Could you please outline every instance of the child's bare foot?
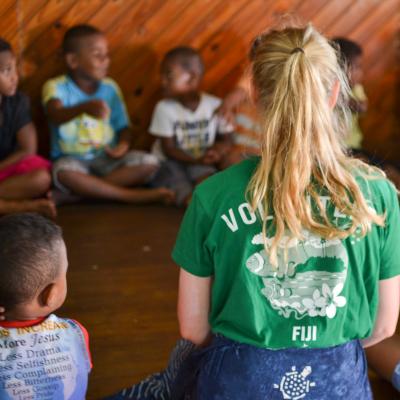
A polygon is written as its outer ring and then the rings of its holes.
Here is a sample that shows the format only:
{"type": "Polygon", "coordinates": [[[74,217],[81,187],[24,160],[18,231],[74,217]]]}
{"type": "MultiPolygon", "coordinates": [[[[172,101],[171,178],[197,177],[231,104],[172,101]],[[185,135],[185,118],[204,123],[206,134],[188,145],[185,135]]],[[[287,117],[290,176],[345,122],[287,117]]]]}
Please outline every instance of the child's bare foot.
{"type": "Polygon", "coordinates": [[[17,213],[30,212],[35,212],[52,219],[56,217],[57,213],[55,204],[52,200],[46,199],[24,200],[19,201],[9,200],[4,200],[0,199],[0,215],[17,213]]]}
{"type": "Polygon", "coordinates": [[[126,194],[124,197],[126,202],[139,204],[152,203],[157,203],[172,204],[174,200],[175,196],[174,192],[172,190],[164,188],[158,188],[154,189],[126,189],[126,194]]]}
{"type": "Polygon", "coordinates": [[[38,200],[33,200],[28,202],[32,204],[31,205],[32,210],[30,211],[36,212],[42,215],[52,219],[55,219],[57,215],[57,211],[56,206],[53,200],[47,199],[36,199],[38,200]]]}
{"type": "Polygon", "coordinates": [[[175,203],[175,199],[176,197],[175,192],[167,188],[158,188],[157,190],[159,191],[160,195],[160,199],[163,204],[168,205],[172,205],[175,203]]]}
{"type": "Polygon", "coordinates": [[[58,189],[53,189],[52,191],[48,192],[47,198],[50,200],[54,201],[54,202],[57,206],[76,203],[82,200],[83,199],[79,196],[75,195],[71,193],[66,193],[58,189]]]}

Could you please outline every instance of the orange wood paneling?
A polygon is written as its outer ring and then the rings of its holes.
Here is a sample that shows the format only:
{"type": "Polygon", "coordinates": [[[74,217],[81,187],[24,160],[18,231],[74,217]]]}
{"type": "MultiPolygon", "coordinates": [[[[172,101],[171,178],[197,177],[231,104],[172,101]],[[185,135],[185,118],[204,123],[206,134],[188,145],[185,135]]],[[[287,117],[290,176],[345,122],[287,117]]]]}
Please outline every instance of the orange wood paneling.
{"type": "Polygon", "coordinates": [[[364,47],[365,85],[370,102],[369,111],[362,121],[367,147],[395,159],[400,142],[397,115],[400,108],[398,99],[399,73],[397,56],[400,0],[236,0],[232,1],[224,0],[3,0],[0,4],[0,34],[11,41],[20,59],[22,78],[22,88],[32,97],[34,116],[40,131],[42,149],[47,149],[47,129],[40,103],[40,89],[46,80],[63,71],[59,48],[63,34],[68,27],[78,23],[88,23],[98,26],[107,34],[110,42],[112,61],[110,74],[122,87],[137,136],[136,144],[141,145],[149,144],[145,134],[154,104],[159,97],[159,63],[164,53],[176,45],[190,45],[199,49],[204,57],[207,72],[204,81],[204,89],[222,97],[232,87],[245,67],[248,47],[253,37],[261,31],[280,22],[287,13],[295,20],[306,22],[311,21],[328,36],[347,36],[359,42],[364,47]]]}

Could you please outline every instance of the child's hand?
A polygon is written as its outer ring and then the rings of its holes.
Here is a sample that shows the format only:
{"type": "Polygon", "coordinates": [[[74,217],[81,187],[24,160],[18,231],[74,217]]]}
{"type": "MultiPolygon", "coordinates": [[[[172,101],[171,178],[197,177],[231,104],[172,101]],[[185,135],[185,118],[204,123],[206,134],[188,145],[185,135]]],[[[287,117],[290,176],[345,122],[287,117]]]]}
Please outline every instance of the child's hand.
{"type": "Polygon", "coordinates": [[[5,320],[5,309],[4,307],[0,307],[0,321],[5,320]]]}
{"type": "Polygon", "coordinates": [[[210,148],[201,159],[201,163],[205,165],[212,165],[217,163],[221,160],[221,156],[219,152],[212,148],[210,148]]]}
{"type": "Polygon", "coordinates": [[[117,159],[123,157],[129,150],[129,143],[125,141],[122,141],[112,148],[108,146],[105,147],[105,151],[108,156],[112,158],[117,159]]]}
{"type": "Polygon", "coordinates": [[[225,98],[220,106],[216,111],[218,115],[222,118],[228,123],[234,125],[235,123],[235,115],[237,112],[238,108],[243,102],[246,98],[247,94],[243,88],[237,87],[228,94],[225,98]]]}
{"type": "Polygon", "coordinates": [[[108,105],[105,101],[98,99],[92,99],[94,100],[90,100],[83,104],[84,110],[86,113],[96,118],[101,119],[106,119],[110,116],[111,111],[108,105]]]}

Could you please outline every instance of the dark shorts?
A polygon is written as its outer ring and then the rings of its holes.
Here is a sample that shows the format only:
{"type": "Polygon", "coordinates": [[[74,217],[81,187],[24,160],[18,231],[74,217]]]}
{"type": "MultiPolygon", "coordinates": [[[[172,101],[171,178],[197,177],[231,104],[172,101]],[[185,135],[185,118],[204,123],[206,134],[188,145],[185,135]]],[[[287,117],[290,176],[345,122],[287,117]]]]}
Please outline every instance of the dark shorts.
{"type": "Polygon", "coordinates": [[[192,192],[195,185],[205,178],[217,172],[217,169],[213,166],[194,164],[187,164],[172,160],[167,160],[162,163],[160,168],[151,183],[151,186],[156,187],[165,187],[174,191],[176,195],[176,204],[179,206],[183,205],[192,192]]]}
{"type": "Polygon", "coordinates": [[[19,161],[6,167],[0,171],[0,182],[14,176],[22,175],[33,172],[33,171],[41,169],[50,170],[52,164],[47,160],[39,156],[35,155],[30,155],[25,157],[19,161]]]}
{"type": "Polygon", "coordinates": [[[300,399],[311,400],[340,400],[347,399],[368,400],[373,399],[368,379],[365,353],[359,341],[352,341],[342,345],[323,349],[297,349],[275,350],[264,349],[230,340],[221,336],[216,336],[210,346],[203,350],[195,352],[185,361],[175,384],[175,388],[185,387],[182,394],[182,389],[177,389],[174,399],[219,400],[280,400],[287,399],[296,400],[300,399]]]}

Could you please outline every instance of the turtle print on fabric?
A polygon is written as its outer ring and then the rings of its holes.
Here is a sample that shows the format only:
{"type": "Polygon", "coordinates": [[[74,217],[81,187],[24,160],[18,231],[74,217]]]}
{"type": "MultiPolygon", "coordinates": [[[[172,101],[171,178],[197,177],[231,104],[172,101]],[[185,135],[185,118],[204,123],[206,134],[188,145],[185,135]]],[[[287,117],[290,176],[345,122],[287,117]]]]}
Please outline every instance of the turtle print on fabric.
{"type": "Polygon", "coordinates": [[[312,370],[310,366],[306,366],[300,374],[297,370],[295,366],[292,366],[291,372],[287,372],[282,378],[280,384],[274,384],[274,388],[279,389],[283,395],[283,399],[292,400],[298,400],[306,397],[307,393],[311,390],[309,389],[317,385],[315,383],[309,380],[308,376],[311,374],[312,370]]]}

